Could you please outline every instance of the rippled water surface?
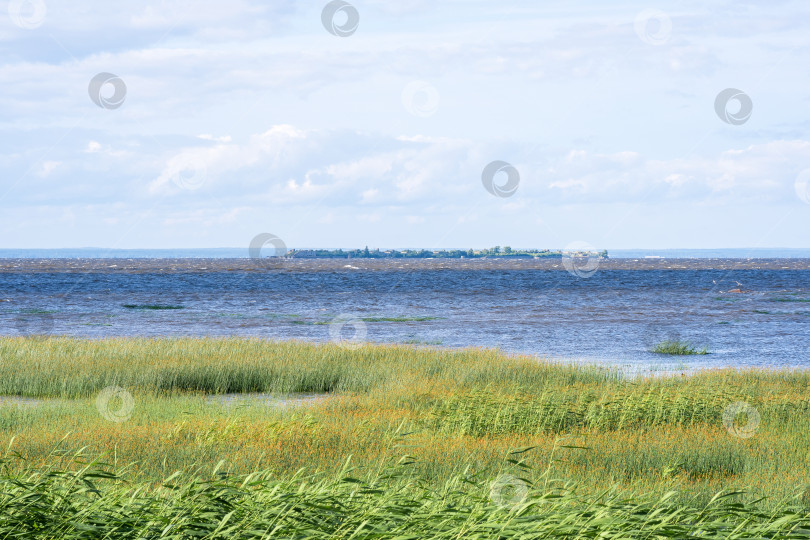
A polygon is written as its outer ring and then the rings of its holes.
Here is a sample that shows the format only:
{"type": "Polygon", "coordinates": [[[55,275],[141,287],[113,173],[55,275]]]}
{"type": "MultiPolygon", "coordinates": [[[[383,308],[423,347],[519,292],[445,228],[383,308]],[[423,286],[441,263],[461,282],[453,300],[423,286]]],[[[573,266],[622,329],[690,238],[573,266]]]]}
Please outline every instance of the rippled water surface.
{"type": "Polygon", "coordinates": [[[558,261],[415,261],[312,261],[259,269],[244,261],[62,261],[4,260],[0,266],[0,333],[7,335],[60,334],[98,338],[112,336],[238,336],[319,341],[352,338],[359,329],[368,341],[450,347],[481,346],[544,356],[600,362],[643,369],[689,369],[726,366],[803,367],[810,365],[810,260],[758,261],[605,261],[590,278],[581,278],[564,271],[558,261]],[[712,353],[704,356],[670,357],[653,354],[649,349],[664,339],[686,340],[712,353]],[[342,314],[362,321],[341,326],[328,324],[342,314]]]}

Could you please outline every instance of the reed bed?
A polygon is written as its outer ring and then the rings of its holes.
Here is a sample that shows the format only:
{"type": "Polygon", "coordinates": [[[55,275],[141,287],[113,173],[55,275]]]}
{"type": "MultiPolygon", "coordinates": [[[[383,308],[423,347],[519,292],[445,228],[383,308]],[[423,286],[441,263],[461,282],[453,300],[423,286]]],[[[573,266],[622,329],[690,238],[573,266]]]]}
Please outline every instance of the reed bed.
{"type": "Polygon", "coordinates": [[[688,342],[670,340],[666,340],[655,345],[652,350],[653,353],[669,355],[705,355],[709,353],[707,348],[698,349],[688,342]]]}
{"type": "Polygon", "coordinates": [[[7,537],[48,538],[344,538],[348,539],[491,538],[806,538],[810,531],[810,514],[801,503],[786,501],[766,513],[753,504],[740,503],[735,492],[720,493],[708,501],[675,502],[670,493],[658,498],[643,497],[629,500],[609,490],[599,496],[582,496],[569,486],[531,485],[514,477],[507,479],[517,488],[508,494],[496,491],[506,486],[503,480],[490,484],[462,474],[440,486],[427,487],[406,470],[408,461],[387,467],[369,479],[357,478],[348,467],[330,479],[298,475],[282,481],[264,471],[237,477],[214,472],[215,480],[202,481],[194,476],[172,475],[151,491],[127,483],[124,475],[91,464],[77,471],[29,470],[0,478],[0,533],[7,537]]]}
{"type": "Polygon", "coordinates": [[[346,346],[236,339],[119,339],[101,340],[0,338],[0,395],[43,399],[42,403],[1,404],[0,537],[281,538],[675,538],[807,538],[810,469],[810,377],[806,372],[721,370],[674,377],[628,378],[618,371],[579,365],[560,365],[485,349],[456,351],[398,346],[346,346]],[[322,393],[328,398],[273,407],[257,401],[220,402],[210,396],[229,392],[322,393]],[[100,413],[97,397],[112,385],[126,390],[132,398],[132,414],[113,419],[100,413]]]}
{"type": "Polygon", "coordinates": [[[257,392],[295,393],[343,392],[366,392],[395,381],[429,379],[439,384],[454,384],[460,377],[471,384],[487,381],[518,381],[524,385],[567,384],[580,381],[600,382],[621,376],[614,370],[591,367],[555,365],[521,357],[506,357],[496,351],[476,349],[456,351],[399,346],[377,346],[343,347],[337,344],[321,345],[298,342],[275,342],[253,339],[108,339],[95,341],[64,338],[35,339],[15,338],[0,338],[0,395],[73,398],[91,396],[111,384],[153,393],[192,392],[210,393],[257,392]]]}

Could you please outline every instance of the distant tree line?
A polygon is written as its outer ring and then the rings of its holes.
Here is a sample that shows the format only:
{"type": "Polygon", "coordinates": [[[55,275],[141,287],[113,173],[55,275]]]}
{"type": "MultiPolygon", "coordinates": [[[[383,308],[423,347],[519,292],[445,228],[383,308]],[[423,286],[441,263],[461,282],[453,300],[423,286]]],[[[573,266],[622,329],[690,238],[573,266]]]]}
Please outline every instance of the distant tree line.
{"type": "MultiPolygon", "coordinates": [[[[367,258],[378,259],[401,258],[446,258],[450,259],[473,258],[512,258],[516,259],[547,258],[562,258],[563,252],[559,250],[516,250],[508,246],[502,247],[496,246],[488,249],[448,250],[428,250],[424,249],[416,250],[382,250],[378,249],[370,250],[367,246],[363,249],[347,250],[340,249],[334,250],[321,249],[309,250],[290,250],[287,256],[293,258],[367,258]]],[[[574,256],[597,256],[601,258],[608,258],[607,249],[599,252],[576,252],[574,256]]]]}

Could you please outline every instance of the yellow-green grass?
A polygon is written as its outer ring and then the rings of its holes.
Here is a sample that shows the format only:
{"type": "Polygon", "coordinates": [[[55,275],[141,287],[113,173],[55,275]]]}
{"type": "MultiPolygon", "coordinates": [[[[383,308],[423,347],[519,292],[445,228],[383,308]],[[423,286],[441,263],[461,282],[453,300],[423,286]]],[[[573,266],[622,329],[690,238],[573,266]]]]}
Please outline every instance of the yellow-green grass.
{"type": "Polygon", "coordinates": [[[606,492],[638,503],[665,498],[681,510],[708,503],[716,493],[743,490],[734,500],[750,502],[765,497],[758,507],[774,512],[788,502],[803,508],[802,496],[810,482],[810,377],[806,372],[724,370],[677,377],[626,378],[615,370],[550,363],[488,350],[452,351],[413,347],[365,345],[361,348],[237,339],[79,340],[60,338],[40,340],[0,339],[0,395],[52,398],[37,406],[0,405],[0,432],[6,479],[32,478],[54,467],[75,470],[77,451],[87,460],[100,456],[109,470],[124,471],[128,483],[151,493],[177,470],[186,484],[212,479],[211,470],[243,476],[260,470],[263,481],[284,483],[285,489],[342,492],[333,483],[346,476],[346,463],[355,468],[349,475],[393,491],[382,498],[405,492],[420,499],[432,491],[444,493],[452,485],[479,502],[489,499],[491,482],[502,475],[520,476],[533,484],[533,498],[561,490],[577,494],[568,505],[591,504],[606,492]],[[250,401],[223,404],[203,394],[238,392],[328,392],[330,398],[276,408],[250,401]],[[95,397],[112,384],[132,393],[134,408],[124,421],[112,422],[100,414],[95,397]],[[722,413],[739,401],[752,405],[761,420],[755,431],[726,427],[722,413]],[[409,461],[387,485],[381,478],[405,455],[409,461]]]}
{"type": "Polygon", "coordinates": [[[80,397],[93,395],[109,385],[116,385],[156,394],[179,392],[225,393],[230,392],[365,392],[392,384],[429,381],[438,386],[479,385],[490,383],[516,383],[527,386],[605,381],[618,378],[616,371],[591,367],[563,367],[519,357],[509,358],[490,350],[445,351],[403,346],[364,346],[359,348],[291,342],[271,342],[255,339],[133,339],[83,340],[63,338],[42,339],[0,338],[0,395],[17,395],[33,397],[80,397]]]}

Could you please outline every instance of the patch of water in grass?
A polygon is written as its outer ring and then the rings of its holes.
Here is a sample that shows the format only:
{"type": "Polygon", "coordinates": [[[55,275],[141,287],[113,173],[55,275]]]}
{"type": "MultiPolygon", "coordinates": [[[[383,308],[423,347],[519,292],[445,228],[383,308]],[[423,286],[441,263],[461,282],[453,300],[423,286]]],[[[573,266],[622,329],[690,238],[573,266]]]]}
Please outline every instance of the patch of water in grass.
{"type": "MultiPolygon", "coordinates": [[[[228,406],[261,405],[282,408],[311,405],[330,397],[330,394],[321,393],[293,394],[249,393],[226,393],[228,394],[208,395],[204,397],[208,404],[220,404],[228,406]]],[[[81,401],[79,400],[65,400],[57,398],[35,398],[20,396],[0,396],[0,407],[16,407],[20,408],[31,407],[47,404],[54,404],[81,401]]]]}
{"type": "Polygon", "coordinates": [[[263,405],[282,408],[311,405],[329,398],[330,394],[317,393],[305,394],[282,394],[260,393],[227,393],[229,394],[208,395],[205,399],[210,404],[219,404],[227,406],[263,405]]]}
{"type": "Polygon", "coordinates": [[[19,408],[31,407],[47,403],[56,403],[57,399],[45,398],[34,398],[19,396],[0,396],[0,408],[5,407],[11,407],[15,406],[19,408]]]}

